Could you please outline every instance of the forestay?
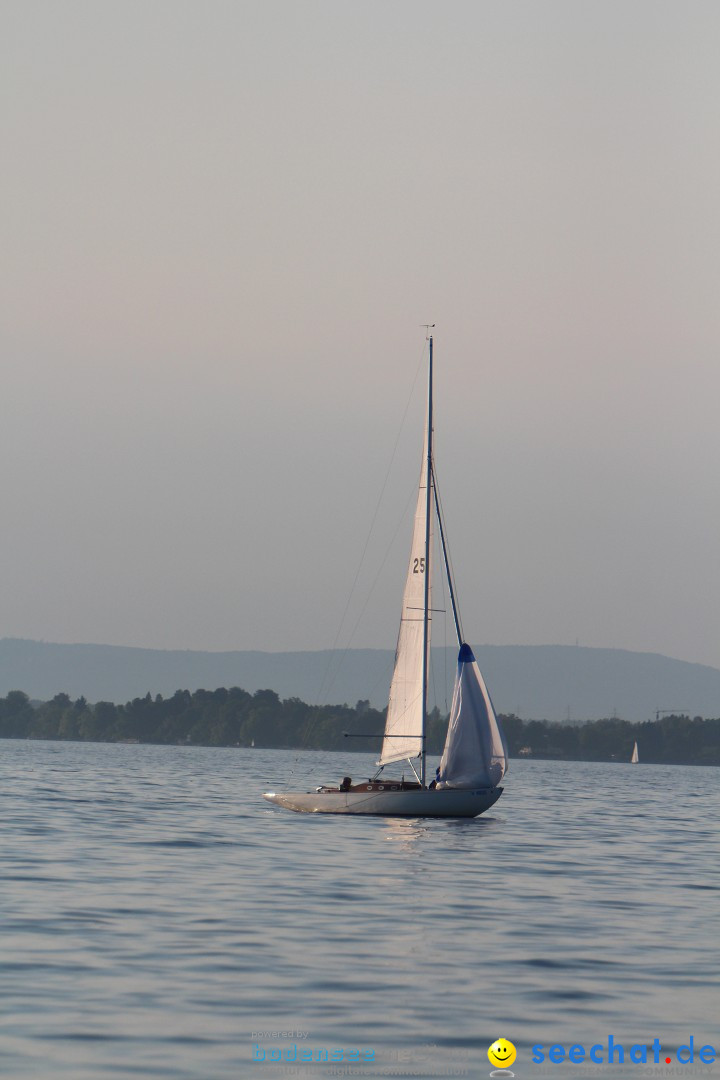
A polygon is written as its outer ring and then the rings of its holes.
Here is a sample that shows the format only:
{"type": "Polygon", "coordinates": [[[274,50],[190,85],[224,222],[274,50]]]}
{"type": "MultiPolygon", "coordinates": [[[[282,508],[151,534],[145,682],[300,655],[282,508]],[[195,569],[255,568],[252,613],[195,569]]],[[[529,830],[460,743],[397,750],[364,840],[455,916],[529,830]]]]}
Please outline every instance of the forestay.
{"type": "MultiPolygon", "coordinates": [[[[384,765],[394,761],[419,756],[422,751],[423,715],[423,666],[425,579],[428,574],[428,611],[431,607],[431,568],[427,563],[431,560],[432,546],[432,508],[430,516],[430,541],[427,554],[425,549],[426,529],[428,468],[427,437],[426,433],[410,557],[402,605],[402,611],[382,751],[378,764],[384,765]]],[[[429,656],[430,634],[428,625],[427,644],[429,656]]]]}
{"type": "Polygon", "coordinates": [[[495,787],[508,770],[507,748],[485,684],[470,647],[463,643],[460,650],[447,736],[439,771],[437,788],[472,788],[495,787]]]}

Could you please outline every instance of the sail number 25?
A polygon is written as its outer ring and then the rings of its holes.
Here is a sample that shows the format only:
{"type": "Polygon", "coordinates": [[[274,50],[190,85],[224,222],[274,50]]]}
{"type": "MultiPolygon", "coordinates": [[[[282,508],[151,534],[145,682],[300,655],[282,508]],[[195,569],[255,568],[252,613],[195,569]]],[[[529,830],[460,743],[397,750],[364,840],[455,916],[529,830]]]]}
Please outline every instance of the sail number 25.
{"type": "Polygon", "coordinates": [[[414,558],[413,573],[416,574],[418,573],[423,574],[425,570],[425,557],[421,558],[414,558]]]}

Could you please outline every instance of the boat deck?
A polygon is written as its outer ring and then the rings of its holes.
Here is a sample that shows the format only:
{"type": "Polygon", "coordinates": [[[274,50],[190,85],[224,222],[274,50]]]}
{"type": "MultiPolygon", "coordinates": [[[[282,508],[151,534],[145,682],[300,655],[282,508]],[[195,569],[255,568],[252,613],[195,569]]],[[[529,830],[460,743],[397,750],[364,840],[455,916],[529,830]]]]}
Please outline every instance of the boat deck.
{"type": "Polygon", "coordinates": [[[361,793],[391,791],[421,791],[421,785],[416,782],[383,780],[385,781],[368,781],[364,783],[334,786],[323,785],[318,791],[324,793],[361,793]]]}

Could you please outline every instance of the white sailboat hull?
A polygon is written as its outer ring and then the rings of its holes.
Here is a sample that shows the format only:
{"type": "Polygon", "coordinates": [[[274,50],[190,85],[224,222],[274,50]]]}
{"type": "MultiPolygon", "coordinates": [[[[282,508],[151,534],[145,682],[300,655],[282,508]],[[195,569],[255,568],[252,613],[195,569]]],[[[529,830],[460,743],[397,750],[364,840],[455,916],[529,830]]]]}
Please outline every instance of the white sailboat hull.
{"type": "Polygon", "coordinates": [[[374,790],[358,792],[352,791],[324,791],[300,793],[281,793],[269,792],[264,794],[265,799],[286,809],[308,813],[353,814],[412,817],[476,817],[490,808],[499,798],[503,791],[502,787],[475,790],[453,789],[378,790],[376,785],[374,790]]]}

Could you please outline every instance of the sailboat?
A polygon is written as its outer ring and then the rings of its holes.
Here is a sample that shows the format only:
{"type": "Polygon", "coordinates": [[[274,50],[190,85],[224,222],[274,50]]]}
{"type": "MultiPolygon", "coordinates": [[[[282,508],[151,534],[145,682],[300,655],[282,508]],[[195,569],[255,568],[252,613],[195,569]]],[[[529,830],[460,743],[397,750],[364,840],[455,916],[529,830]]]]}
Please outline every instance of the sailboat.
{"type": "Polygon", "coordinates": [[[633,750],[631,758],[631,763],[635,764],[640,762],[639,761],[638,746],[637,741],[635,741],[633,750]]]}
{"type": "Polygon", "coordinates": [[[423,454],[409,561],[383,741],[376,774],[360,784],[347,777],[337,786],[322,786],[305,793],[265,793],[264,798],[281,807],[299,812],[417,817],[475,817],[489,809],[504,791],[499,785],[509,766],[505,739],[486,686],[470,646],[464,641],[457,599],[447,551],[446,539],[433,462],[433,336],[429,335],[428,392],[423,454]],[[428,783],[426,764],[426,714],[431,633],[434,520],[437,519],[441,550],[459,649],[456,676],[444,750],[436,776],[428,783]],[[408,765],[414,779],[393,779],[383,774],[386,767],[398,763],[408,765]]]}

